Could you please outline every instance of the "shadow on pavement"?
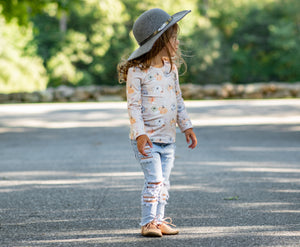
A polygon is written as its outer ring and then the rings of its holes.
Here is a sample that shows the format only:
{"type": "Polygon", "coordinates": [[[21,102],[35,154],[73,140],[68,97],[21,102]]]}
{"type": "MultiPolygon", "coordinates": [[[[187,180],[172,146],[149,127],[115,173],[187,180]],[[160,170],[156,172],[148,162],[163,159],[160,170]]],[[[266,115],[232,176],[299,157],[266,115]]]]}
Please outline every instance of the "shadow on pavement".
{"type": "Polygon", "coordinates": [[[128,140],[128,127],[96,127],[52,129],[44,128],[24,128],[19,132],[14,130],[0,134],[0,246],[231,246],[297,246],[300,242],[300,132],[297,125],[259,125],[255,126],[220,126],[195,128],[199,141],[199,147],[193,151],[187,150],[183,135],[178,135],[176,164],[171,179],[170,199],[167,208],[167,216],[171,216],[181,232],[178,236],[165,236],[161,239],[144,238],[140,236],[138,223],[140,215],[140,192],[143,182],[143,176],[136,162],[128,140]]]}

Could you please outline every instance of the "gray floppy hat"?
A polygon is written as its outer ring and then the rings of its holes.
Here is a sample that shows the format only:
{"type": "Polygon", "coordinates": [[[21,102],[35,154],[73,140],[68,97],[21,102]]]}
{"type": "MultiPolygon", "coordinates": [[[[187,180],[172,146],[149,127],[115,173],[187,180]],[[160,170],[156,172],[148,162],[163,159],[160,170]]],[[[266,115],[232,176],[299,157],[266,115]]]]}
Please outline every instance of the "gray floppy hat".
{"type": "Polygon", "coordinates": [[[157,39],[170,27],[176,23],[180,20],[186,15],[192,11],[188,10],[185,10],[177,13],[171,16],[162,9],[155,8],[147,11],[138,17],[133,26],[133,33],[136,40],[140,47],[137,49],[129,56],[128,61],[139,57],[145,54],[150,51],[157,39]]]}

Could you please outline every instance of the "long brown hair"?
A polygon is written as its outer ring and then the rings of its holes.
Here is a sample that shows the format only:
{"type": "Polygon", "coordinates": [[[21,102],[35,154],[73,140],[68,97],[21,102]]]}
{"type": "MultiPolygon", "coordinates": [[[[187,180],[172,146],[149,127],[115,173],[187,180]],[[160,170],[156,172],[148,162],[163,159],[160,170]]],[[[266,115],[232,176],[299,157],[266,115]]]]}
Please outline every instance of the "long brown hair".
{"type": "Polygon", "coordinates": [[[178,35],[179,31],[179,24],[175,23],[162,34],[154,44],[151,50],[147,53],[135,59],[129,61],[125,60],[120,62],[117,67],[119,79],[119,83],[122,83],[127,81],[127,76],[129,68],[134,67],[138,67],[143,70],[144,70],[148,69],[151,65],[151,61],[165,46],[168,55],[167,59],[169,60],[171,65],[170,69],[170,73],[171,71],[174,63],[178,66],[179,66],[183,63],[186,67],[186,65],[184,61],[181,56],[180,50],[179,49],[177,50],[175,58],[171,57],[171,53],[167,45],[170,41],[171,37],[175,34],[178,35]]]}

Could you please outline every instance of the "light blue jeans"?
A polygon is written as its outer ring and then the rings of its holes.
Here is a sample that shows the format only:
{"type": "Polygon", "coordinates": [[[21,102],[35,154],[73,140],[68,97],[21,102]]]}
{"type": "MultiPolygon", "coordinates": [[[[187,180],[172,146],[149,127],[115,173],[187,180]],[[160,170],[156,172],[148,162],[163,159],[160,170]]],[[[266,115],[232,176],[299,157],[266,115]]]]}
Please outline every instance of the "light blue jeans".
{"type": "Polygon", "coordinates": [[[167,144],[157,143],[153,143],[153,149],[148,144],[145,148],[145,152],[149,155],[144,157],[138,150],[136,141],[131,141],[136,158],[140,164],[143,172],[145,181],[144,186],[141,197],[142,211],[142,217],[140,225],[143,226],[154,220],[159,224],[161,223],[164,217],[165,208],[169,195],[168,191],[170,187],[169,177],[174,164],[175,154],[175,150],[176,146],[175,143],[167,144]]]}

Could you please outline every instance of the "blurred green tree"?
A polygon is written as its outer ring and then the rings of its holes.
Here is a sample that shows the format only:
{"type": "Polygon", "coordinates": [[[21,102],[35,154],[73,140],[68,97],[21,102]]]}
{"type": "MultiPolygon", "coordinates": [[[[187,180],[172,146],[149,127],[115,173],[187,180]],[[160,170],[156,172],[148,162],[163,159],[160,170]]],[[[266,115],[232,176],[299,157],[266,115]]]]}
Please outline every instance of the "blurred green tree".
{"type": "Polygon", "coordinates": [[[187,72],[182,77],[182,81],[197,84],[212,84],[219,83],[230,80],[230,65],[229,67],[230,59],[228,59],[230,54],[221,32],[216,27],[215,28],[207,17],[199,16],[196,24],[193,30],[192,34],[184,37],[182,41],[183,53],[188,66],[187,72]]]}
{"type": "Polygon", "coordinates": [[[0,60],[4,68],[9,68],[1,72],[2,85],[17,85],[20,80],[16,79],[14,84],[10,78],[15,78],[18,73],[24,80],[32,81],[32,85],[40,81],[36,88],[41,88],[48,81],[48,86],[71,85],[76,86],[96,84],[101,85],[105,84],[112,85],[117,84],[117,77],[116,66],[121,59],[126,58],[138,46],[134,40],[131,30],[134,21],[141,13],[150,8],[159,7],[172,14],[185,9],[191,9],[192,13],[179,22],[181,28],[180,39],[184,57],[188,65],[188,70],[182,77],[181,81],[201,84],[229,82],[242,83],[261,81],[296,81],[300,79],[300,48],[299,44],[300,8],[300,1],[296,0],[174,0],[146,0],[142,1],[134,0],[64,0],[42,1],[18,0],[6,1],[0,0],[0,12],[2,16],[0,30],[0,41],[5,50],[0,48],[0,60]],[[21,66],[26,63],[26,68],[21,66]]]}
{"type": "Polygon", "coordinates": [[[79,1],[74,3],[69,7],[67,19],[67,28],[63,33],[60,28],[59,19],[55,10],[49,8],[32,19],[37,28],[35,34],[35,38],[39,44],[39,53],[43,58],[49,74],[49,86],[57,86],[62,84],[73,85],[110,84],[115,84],[117,80],[116,66],[120,58],[120,53],[132,46],[128,36],[127,30],[124,24],[129,18],[124,9],[124,5],[118,0],[104,0],[100,2],[96,0],[91,0],[87,1],[79,1]],[[111,5],[115,6],[112,10],[111,5]]]}
{"type": "Polygon", "coordinates": [[[300,73],[299,69],[300,63],[300,48],[299,44],[300,32],[300,20],[299,16],[300,6],[300,2],[296,0],[290,0],[282,1],[278,0],[262,1],[255,0],[249,1],[244,0],[236,1],[229,0],[227,6],[218,7],[221,0],[213,0],[213,8],[217,11],[213,13],[211,19],[214,24],[222,33],[229,48],[230,60],[229,64],[231,73],[230,80],[236,83],[244,83],[264,81],[296,81],[300,79],[300,73]]]}
{"type": "Polygon", "coordinates": [[[25,91],[23,92],[29,92],[37,90],[45,90],[48,80],[42,59],[36,55],[37,46],[32,43],[33,36],[31,27],[19,27],[16,21],[12,21],[11,23],[7,24],[4,18],[0,16],[0,68],[1,66],[0,75],[0,92],[5,93],[25,91]]]}
{"type": "Polygon", "coordinates": [[[64,19],[65,14],[73,4],[82,1],[80,0],[71,0],[73,1],[65,0],[56,0],[50,1],[40,0],[36,1],[28,0],[0,0],[1,13],[5,18],[8,23],[15,18],[20,26],[26,26],[30,22],[30,18],[41,12],[50,5],[55,5],[59,12],[60,18],[64,19]]]}

